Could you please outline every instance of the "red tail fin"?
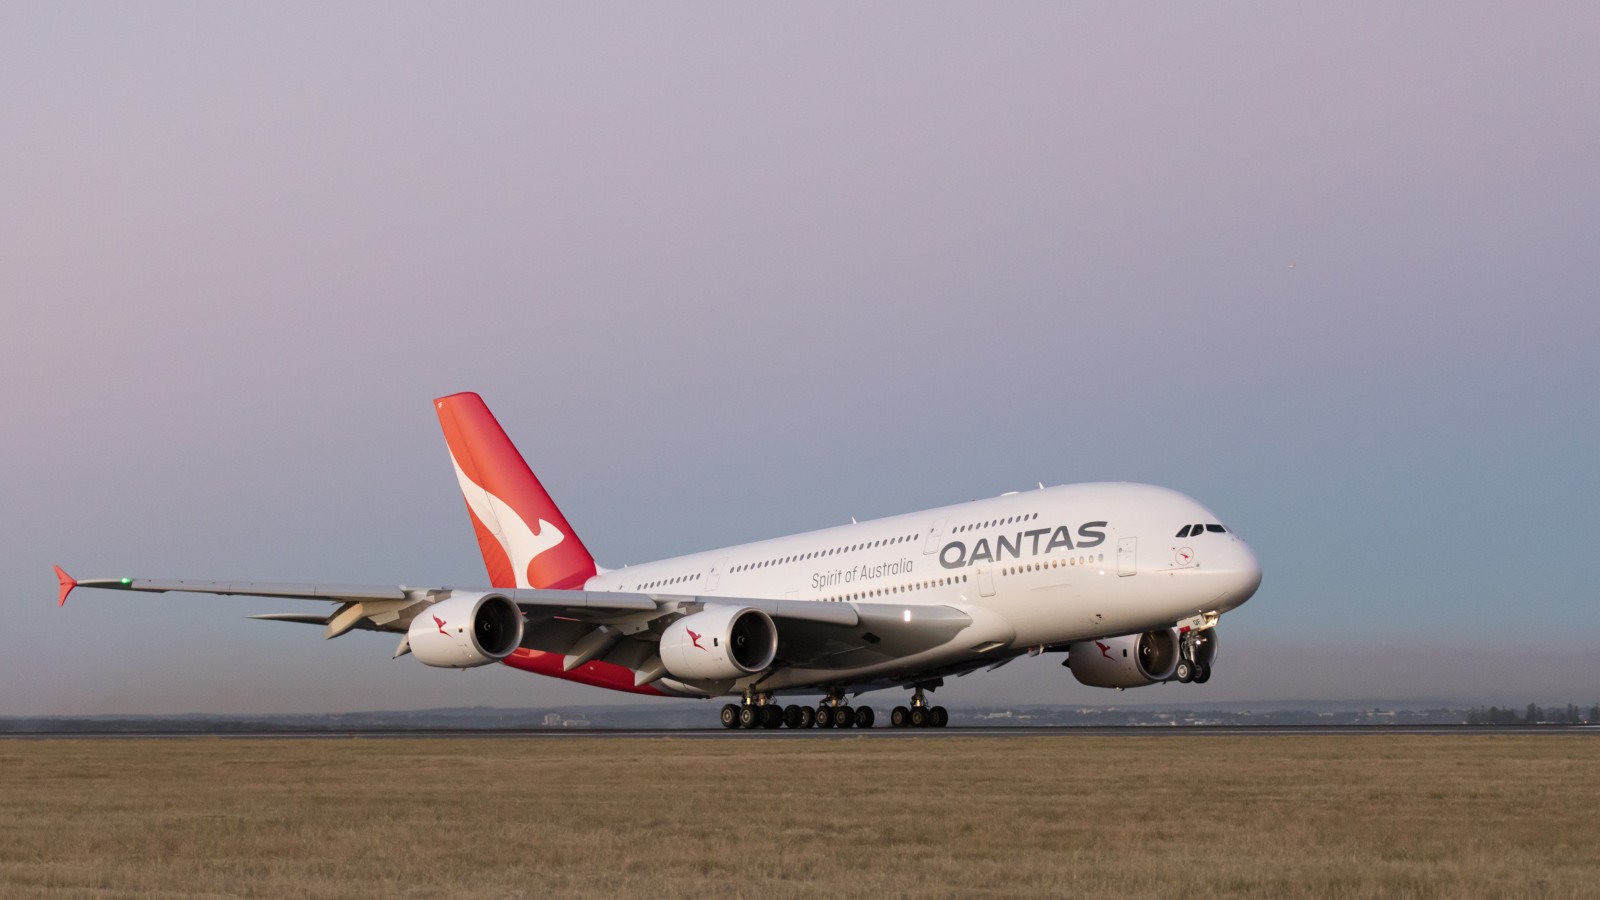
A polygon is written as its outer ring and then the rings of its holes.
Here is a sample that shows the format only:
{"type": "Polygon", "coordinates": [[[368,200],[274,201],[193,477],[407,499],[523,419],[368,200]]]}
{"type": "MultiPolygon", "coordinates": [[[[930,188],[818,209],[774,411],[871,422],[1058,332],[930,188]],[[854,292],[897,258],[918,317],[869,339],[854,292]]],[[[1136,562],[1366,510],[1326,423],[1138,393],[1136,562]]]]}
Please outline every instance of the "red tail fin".
{"type": "Polygon", "coordinates": [[[493,587],[575,589],[596,573],[595,562],[478,394],[467,392],[436,399],[436,408],[493,587]]]}

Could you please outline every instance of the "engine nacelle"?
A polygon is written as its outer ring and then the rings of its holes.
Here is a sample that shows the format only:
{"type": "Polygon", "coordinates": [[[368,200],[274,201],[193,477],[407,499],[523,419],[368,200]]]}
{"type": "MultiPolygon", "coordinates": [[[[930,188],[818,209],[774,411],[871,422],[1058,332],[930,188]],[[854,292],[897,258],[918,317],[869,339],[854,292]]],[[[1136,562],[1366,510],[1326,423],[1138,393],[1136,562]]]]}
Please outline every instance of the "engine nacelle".
{"type": "Polygon", "coordinates": [[[496,662],[510,655],[521,643],[524,622],[520,609],[506,596],[490,593],[458,593],[450,598],[434,604],[419,612],[408,628],[407,639],[411,652],[424,664],[437,667],[468,668],[496,662]]]}
{"type": "Polygon", "coordinates": [[[1102,640],[1072,643],[1068,649],[1068,663],[1074,677],[1085,685],[1112,688],[1137,687],[1168,680],[1173,676],[1180,654],[1177,629],[1167,628],[1102,640]]]}
{"type": "Polygon", "coordinates": [[[727,680],[762,671],[771,665],[776,653],[778,631],[770,617],[759,609],[709,604],[701,611],[679,619],[666,628],[660,640],[660,657],[667,671],[675,678],[689,680],[727,680]]]}

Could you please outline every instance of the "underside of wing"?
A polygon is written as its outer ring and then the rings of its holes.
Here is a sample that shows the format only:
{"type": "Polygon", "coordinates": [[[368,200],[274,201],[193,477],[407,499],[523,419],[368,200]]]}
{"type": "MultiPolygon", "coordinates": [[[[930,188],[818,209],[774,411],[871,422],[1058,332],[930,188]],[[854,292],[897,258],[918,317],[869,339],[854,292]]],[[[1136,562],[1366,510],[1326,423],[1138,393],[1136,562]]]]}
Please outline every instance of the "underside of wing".
{"type": "MultiPolygon", "coordinates": [[[[251,618],[322,626],[328,638],[359,630],[407,633],[421,613],[437,604],[493,595],[513,604],[523,620],[518,649],[561,656],[561,671],[568,672],[593,662],[631,669],[640,685],[671,675],[662,661],[660,641],[673,624],[712,610],[734,608],[760,611],[771,621],[775,646],[765,673],[802,670],[823,673],[879,667],[949,645],[974,621],[968,613],[954,607],[803,601],[783,599],[568,590],[425,587],[122,578],[75,581],[58,569],[63,599],[76,587],[146,592],[182,592],[329,602],[339,605],[325,612],[269,613],[251,618]]],[[[942,659],[943,664],[956,664],[955,656],[942,659]]]]}

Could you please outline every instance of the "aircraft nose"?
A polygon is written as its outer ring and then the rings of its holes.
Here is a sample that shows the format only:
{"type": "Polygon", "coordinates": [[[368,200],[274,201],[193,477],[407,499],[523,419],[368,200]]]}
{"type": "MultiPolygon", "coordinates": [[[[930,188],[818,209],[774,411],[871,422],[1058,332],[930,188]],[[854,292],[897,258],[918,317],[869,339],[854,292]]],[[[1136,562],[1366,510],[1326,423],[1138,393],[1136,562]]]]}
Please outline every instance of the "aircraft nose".
{"type": "Polygon", "coordinates": [[[1242,540],[1235,540],[1233,557],[1227,567],[1227,576],[1229,583],[1229,607],[1235,607],[1247,601],[1258,590],[1262,577],[1262,573],[1259,561],[1249,546],[1242,540]]]}

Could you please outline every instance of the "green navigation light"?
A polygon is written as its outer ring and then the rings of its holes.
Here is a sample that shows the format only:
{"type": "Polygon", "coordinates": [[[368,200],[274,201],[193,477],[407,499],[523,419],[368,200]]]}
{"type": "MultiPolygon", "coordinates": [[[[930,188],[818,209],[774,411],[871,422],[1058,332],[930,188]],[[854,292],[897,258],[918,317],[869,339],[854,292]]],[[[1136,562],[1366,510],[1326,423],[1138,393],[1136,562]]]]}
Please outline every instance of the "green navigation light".
{"type": "Polygon", "coordinates": [[[120,580],[121,584],[127,585],[131,585],[132,579],[128,577],[125,577],[120,580]]]}

